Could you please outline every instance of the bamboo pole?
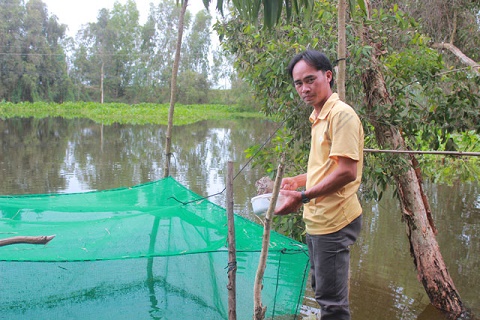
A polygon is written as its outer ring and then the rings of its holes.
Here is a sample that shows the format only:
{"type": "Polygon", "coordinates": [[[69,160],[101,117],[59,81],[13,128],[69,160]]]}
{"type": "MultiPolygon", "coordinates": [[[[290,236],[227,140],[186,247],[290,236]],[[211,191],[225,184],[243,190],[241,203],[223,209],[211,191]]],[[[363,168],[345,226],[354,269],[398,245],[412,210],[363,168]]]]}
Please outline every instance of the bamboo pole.
{"type": "Polygon", "coordinates": [[[371,149],[364,149],[364,152],[379,153],[383,153],[412,154],[432,154],[441,155],[462,156],[480,156],[480,152],[473,152],[451,151],[425,151],[403,150],[391,150],[385,149],[387,150],[371,149]]]}
{"type": "Polygon", "coordinates": [[[277,174],[273,188],[271,201],[265,217],[264,229],[261,253],[258,266],[254,286],[254,320],[260,320],[264,319],[267,307],[262,305],[261,297],[262,283],[268,255],[268,251],[270,239],[270,233],[272,218],[275,208],[284,172],[285,153],[282,153],[280,163],[278,166],[277,174]]]}
{"type": "Polygon", "coordinates": [[[338,16],[337,20],[338,26],[338,37],[337,60],[337,92],[341,101],[346,101],[346,91],[345,87],[346,71],[346,29],[345,24],[346,16],[347,4],[346,0],[338,0],[338,16]]]}
{"type": "Polygon", "coordinates": [[[233,162],[229,161],[227,168],[227,181],[226,185],[227,207],[228,231],[228,253],[229,257],[228,268],[228,276],[229,282],[227,286],[228,292],[229,320],[236,320],[236,272],[237,268],[236,255],[235,228],[234,224],[233,201],[233,162]]]}

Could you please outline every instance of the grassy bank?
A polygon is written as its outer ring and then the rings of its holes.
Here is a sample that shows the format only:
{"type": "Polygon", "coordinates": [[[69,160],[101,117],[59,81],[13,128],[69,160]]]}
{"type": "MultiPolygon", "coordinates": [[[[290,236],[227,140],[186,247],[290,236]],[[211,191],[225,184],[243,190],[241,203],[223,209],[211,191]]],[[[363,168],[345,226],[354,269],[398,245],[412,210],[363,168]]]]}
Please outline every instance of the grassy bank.
{"type": "MultiPolygon", "coordinates": [[[[14,117],[28,117],[43,118],[47,117],[80,118],[87,118],[97,122],[107,124],[118,123],[141,124],[161,124],[166,125],[168,121],[169,104],[145,104],[131,105],[119,103],[104,103],[104,104],[88,102],[68,102],[61,104],[39,102],[29,103],[28,102],[15,104],[7,102],[0,102],[0,118],[4,119],[14,117]]],[[[245,111],[245,109],[237,106],[217,105],[186,105],[176,104],[174,111],[174,125],[184,125],[204,120],[213,120],[239,118],[265,118],[265,116],[259,112],[251,111],[245,111]]]]}

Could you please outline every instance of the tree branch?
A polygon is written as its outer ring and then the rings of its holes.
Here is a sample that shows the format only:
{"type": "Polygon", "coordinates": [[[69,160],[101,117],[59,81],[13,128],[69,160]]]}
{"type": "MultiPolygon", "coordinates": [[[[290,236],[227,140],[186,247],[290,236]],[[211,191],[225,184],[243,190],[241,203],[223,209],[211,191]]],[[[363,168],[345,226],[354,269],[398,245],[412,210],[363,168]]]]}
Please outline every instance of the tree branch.
{"type": "Polygon", "coordinates": [[[446,49],[453,53],[455,56],[461,60],[461,62],[473,68],[473,69],[476,73],[480,74],[480,64],[471,59],[467,56],[459,49],[457,47],[450,43],[433,43],[432,46],[433,48],[442,49],[446,49]]]}
{"type": "Polygon", "coordinates": [[[15,244],[25,243],[28,244],[46,244],[52,240],[55,236],[56,235],[53,235],[49,236],[19,236],[2,239],[0,239],[0,247],[15,244]]]}
{"type": "Polygon", "coordinates": [[[453,44],[456,32],[457,26],[457,12],[458,11],[454,10],[453,23],[453,29],[450,38],[450,44],[453,44]]]}
{"type": "Polygon", "coordinates": [[[279,163],[276,177],[273,188],[272,195],[268,209],[266,213],[263,236],[261,253],[254,284],[254,313],[253,320],[264,320],[267,307],[262,305],[261,295],[261,291],[263,287],[263,278],[266,266],[268,255],[268,250],[270,241],[271,225],[279,193],[284,172],[285,152],[283,152],[279,163]]]}

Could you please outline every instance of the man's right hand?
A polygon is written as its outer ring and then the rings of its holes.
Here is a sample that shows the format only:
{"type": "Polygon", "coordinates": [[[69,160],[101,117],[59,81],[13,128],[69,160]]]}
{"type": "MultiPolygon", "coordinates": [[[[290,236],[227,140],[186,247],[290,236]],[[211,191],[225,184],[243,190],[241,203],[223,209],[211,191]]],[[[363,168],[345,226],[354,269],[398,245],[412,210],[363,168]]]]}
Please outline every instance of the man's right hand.
{"type": "MultiPolygon", "coordinates": [[[[283,199],[282,198],[283,205],[277,209],[275,210],[274,215],[286,215],[294,212],[298,212],[302,205],[301,193],[297,191],[293,191],[281,190],[280,195],[283,199]]],[[[282,182],[283,184],[283,179],[282,182]]]]}
{"type": "Polygon", "coordinates": [[[281,189],[284,190],[295,190],[299,188],[298,184],[294,178],[290,177],[285,177],[287,178],[283,178],[281,184],[281,189]]]}

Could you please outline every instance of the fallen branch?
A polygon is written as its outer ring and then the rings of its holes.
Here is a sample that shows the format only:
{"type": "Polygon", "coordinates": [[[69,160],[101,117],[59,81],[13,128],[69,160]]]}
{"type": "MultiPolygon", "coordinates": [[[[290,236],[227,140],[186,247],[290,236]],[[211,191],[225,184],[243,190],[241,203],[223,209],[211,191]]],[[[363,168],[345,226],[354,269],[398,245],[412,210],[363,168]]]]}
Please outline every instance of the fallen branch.
{"type": "Polygon", "coordinates": [[[477,63],[473,60],[467,56],[458,48],[451,43],[433,43],[431,47],[439,49],[444,49],[448,50],[452,53],[466,65],[472,67],[474,71],[478,74],[480,74],[480,64],[477,63]]]}
{"type": "Polygon", "coordinates": [[[15,244],[22,244],[20,243],[29,244],[46,244],[52,240],[55,236],[56,235],[52,235],[50,236],[19,236],[2,239],[0,239],[0,247],[15,244]]]}

